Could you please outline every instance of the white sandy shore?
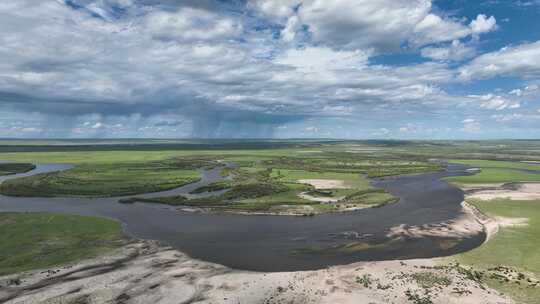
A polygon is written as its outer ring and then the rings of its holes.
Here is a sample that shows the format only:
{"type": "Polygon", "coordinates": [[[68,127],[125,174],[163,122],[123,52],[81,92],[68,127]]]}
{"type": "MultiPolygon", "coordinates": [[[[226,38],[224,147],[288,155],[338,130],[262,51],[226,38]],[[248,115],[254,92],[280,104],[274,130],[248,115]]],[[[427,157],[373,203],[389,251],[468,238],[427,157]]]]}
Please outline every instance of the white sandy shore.
{"type": "MultiPolygon", "coordinates": [[[[33,303],[176,303],[269,303],[352,303],[411,303],[411,296],[428,297],[434,303],[471,304],[514,303],[510,299],[470,279],[455,267],[439,267],[447,261],[443,259],[429,259],[364,262],[312,271],[265,273],[234,270],[223,266],[194,259],[176,250],[159,246],[155,241],[138,241],[124,247],[115,254],[86,261],[70,266],[0,278],[0,301],[12,304],[33,303]],[[413,274],[427,273],[450,280],[450,285],[438,285],[428,288],[419,285],[413,274]],[[20,286],[8,283],[15,278],[21,278],[20,286]]],[[[475,209],[464,203],[464,214],[453,222],[419,227],[398,227],[391,232],[396,237],[404,235],[415,237],[434,236],[462,237],[478,233],[486,222],[478,219],[475,209]]]]}
{"type": "Polygon", "coordinates": [[[300,197],[300,198],[312,201],[324,203],[335,203],[345,198],[343,197],[335,197],[337,198],[331,197],[318,197],[310,195],[306,192],[302,192],[297,195],[300,197]]]}
{"type": "Polygon", "coordinates": [[[484,229],[483,223],[477,219],[477,215],[466,202],[462,203],[463,210],[462,214],[455,219],[447,222],[428,224],[420,226],[415,226],[401,225],[391,228],[387,236],[390,237],[411,237],[415,238],[428,237],[439,237],[460,238],[464,238],[481,233],[484,229]]]}
{"type": "Polygon", "coordinates": [[[540,200],[540,183],[524,183],[519,185],[517,189],[513,190],[509,189],[491,189],[483,190],[479,188],[471,194],[466,197],[469,199],[490,200],[500,198],[505,198],[513,200],[540,200]]]}
{"type": "MultiPolygon", "coordinates": [[[[207,303],[333,303],[413,303],[408,299],[413,294],[424,298],[428,289],[432,303],[471,304],[513,303],[495,291],[466,278],[464,274],[451,267],[445,268],[435,267],[438,259],[430,259],[403,261],[366,262],[312,271],[265,273],[238,271],[222,266],[193,259],[178,251],[162,247],[153,242],[138,242],[122,248],[116,255],[86,261],[73,266],[28,273],[22,277],[21,284],[0,288],[0,300],[10,304],[21,303],[207,303]],[[424,272],[449,279],[451,283],[447,286],[443,284],[430,288],[419,286],[412,274],[424,272]]],[[[5,287],[10,277],[0,278],[0,284],[5,287]]]]}
{"type": "Polygon", "coordinates": [[[322,179],[302,179],[297,181],[300,183],[312,185],[315,189],[350,189],[351,187],[345,184],[346,183],[342,180],[322,179]]]}
{"type": "MultiPolygon", "coordinates": [[[[459,186],[464,190],[470,192],[466,196],[466,200],[472,199],[483,200],[505,199],[516,200],[536,200],[540,199],[540,183],[522,183],[513,189],[504,189],[504,184],[464,185],[459,186]]],[[[464,202],[463,204],[465,208],[472,212],[478,221],[484,226],[484,230],[487,236],[485,242],[489,241],[498,232],[500,227],[523,226],[528,224],[529,218],[489,217],[474,207],[464,202]]]]}

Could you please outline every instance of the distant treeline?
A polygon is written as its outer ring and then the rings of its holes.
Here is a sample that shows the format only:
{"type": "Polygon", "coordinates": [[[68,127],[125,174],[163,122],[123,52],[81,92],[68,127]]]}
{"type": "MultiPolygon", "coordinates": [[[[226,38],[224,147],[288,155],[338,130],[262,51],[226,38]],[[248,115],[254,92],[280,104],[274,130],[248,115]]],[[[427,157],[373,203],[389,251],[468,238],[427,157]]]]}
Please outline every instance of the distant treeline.
{"type": "Polygon", "coordinates": [[[60,139],[56,140],[50,139],[0,139],[0,152],[38,152],[103,151],[122,151],[126,150],[145,151],[170,150],[197,150],[260,149],[291,148],[306,148],[333,145],[357,145],[387,148],[393,148],[397,147],[418,149],[445,148],[471,150],[481,150],[485,151],[488,146],[492,148],[496,146],[498,150],[514,150],[518,148],[540,148],[540,140],[491,140],[479,141],[421,140],[350,140],[328,139],[189,139],[116,139],[60,139]]]}
{"type": "Polygon", "coordinates": [[[314,143],[306,144],[274,143],[252,142],[250,143],[218,144],[110,144],[88,145],[10,145],[0,146],[0,153],[5,152],[67,152],[90,151],[124,151],[128,150],[137,151],[152,151],[175,150],[221,150],[236,149],[240,150],[245,149],[264,149],[287,148],[298,148],[315,147],[321,145],[314,143]]]}

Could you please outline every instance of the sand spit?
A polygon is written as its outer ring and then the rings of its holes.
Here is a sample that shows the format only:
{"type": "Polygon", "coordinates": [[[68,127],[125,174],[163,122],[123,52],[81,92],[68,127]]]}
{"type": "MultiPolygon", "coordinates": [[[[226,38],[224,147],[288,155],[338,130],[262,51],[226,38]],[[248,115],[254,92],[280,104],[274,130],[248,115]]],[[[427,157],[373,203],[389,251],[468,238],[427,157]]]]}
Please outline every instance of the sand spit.
{"type": "Polygon", "coordinates": [[[524,184],[512,185],[515,187],[506,187],[502,186],[496,187],[490,187],[487,189],[481,187],[468,191],[471,193],[466,197],[469,199],[490,200],[500,198],[505,198],[513,200],[536,200],[540,199],[540,183],[522,183],[524,184]]]}
{"type": "Polygon", "coordinates": [[[489,217],[483,213],[475,207],[471,205],[466,202],[462,202],[462,206],[472,213],[477,221],[481,224],[486,235],[484,242],[484,244],[491,240],[498,231],[499,229],[499,223],[493,218],[489,217]]]}
{"type": "Polygon", "coordinates": [[[181,303],[296,303],[415,303],[414,299],[429,299],[434,303],[490,304],[497,303],[512,303],[512,301],[485,286],[469,279],[458,266],[437,266],[437,259],[424,260],[370,262],[358,263],[313,271],[270,273],[262,273],[233,270],[226,267],[193,259],[178,251],[163,247],[152,241],[140,241],[126,246],[116,254],[86,261],[75,265],[0,278],[0,301],[12,304],[19,303],[181,303]]]}
{"type": "Polygon", "coordinates": [[[498,217],[490,217],[486,215],[479,210],[475,207],[463,201],[462,205],[469,213],[473,214],[475,218],[483,227],[486,237],[484,244],[493,238],[498,232],[500,227],[515,227],[524,226],[528,225],[529,218],[520,218],[498,217]]]}
{"type": "Polygon", "coordinates": [[[331,197],[318,197],[310,195],[306,192],[302,192],[297,195],[300,197],[300,198],[312,201],[324,203],[334,203],[339,201],[345,198],[344,196],[340,197],[335,197],[337,198],[331,197]]]}
{"type": "MultiPolygon", "coordinates": [[[[466,196],[466,200],[472,199],[485,200],[501,199],[522,200],[531,200],[540,199],[540,183],[523,183],[521,184],[507,184],[495,185],[491,184],[485,185],[476,185],[472,186],[462,185],[461,188],[468,193],[466,196]]],[[[486,239],[484,243],[488,242],[495,235],[498,233],[500,227],[516,227],[528,225],[529,218],[489,217],[470,204],[463,202],[462,205],[472,213],[478,221],[480,223],[484,226],[484,230],[486,234],[486,239]]]]}
{"type": "Polygon", "coordinates": [[[404,224],[391,228],[387,235],[389,237],[411,237],[415,238],[430,237],[466,238],[484,232],[484,227],[482,222],[478,220],[478,216],[476,213],[467,203],[462,202],[463,212],[459,217],[453,220],[441,223],[436,223],[419,226],[409,226],[404,224]]]}
{"type": "Polygon", "coordinates": [[[345,182],[341,180],[321,179],[301,179],[303,180],[298,180],[299,183],[307,184],[311,185],[317,189],[350,189],[351,187],[345,184],[345,182]]]}

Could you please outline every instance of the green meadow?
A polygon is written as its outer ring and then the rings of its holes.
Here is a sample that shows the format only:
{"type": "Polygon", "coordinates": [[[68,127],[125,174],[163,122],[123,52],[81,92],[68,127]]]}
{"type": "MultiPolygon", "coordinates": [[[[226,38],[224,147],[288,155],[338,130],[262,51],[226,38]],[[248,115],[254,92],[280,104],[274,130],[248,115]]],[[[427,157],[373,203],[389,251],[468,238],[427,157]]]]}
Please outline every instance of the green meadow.
{"type": "Polygon", "coordinates": [[[370,187],[369,181],[364,177],[359,174],[352,173],[330,172],[319,172],[300,170],[276,169],[272,169],[271,176],[280,180],[288,182],[297,182],[304,179],[312,179],[335,180],[342,181],[344,182],[344,186],[352,188],[362,188],[362,189],[370,187]]]}
{"type": "Polygon", "coordinates": [[[0,267],[0,276],[35,269],[43,269],[97,256],[111,251],[125,243],[119,222],[98,218],[58,214],[40,213],[0,213],[0,267]]]}
{"type": "MultiPolygon", "coordinates": [[[[356,207],[375,207],[397,201],[389,193],[371,186],[368,178],[436,172],[443,168],[437,160],[452,157],[454,162],[481,169],[480,173],[468,176],[446,178],[451,182],[469,184],[524,182],[540,182],[540,175],[522,170],[540,170],[540,165],[523,161],[540,161],[540,141],[467,141],[463,142],[443,141],[286,141],[232,142],[178,141],[170,140],[160,146],[124,142],[119,146],[114,146],[115,141],[102,145],[71,143],[69,147],[61,146],[65,142],[41,142],[36,147],[18,142],[0,147],[0,160],[13,162],[9,165],[0,164],[0,175],[26,172],[38,163],[65,163],[75,165],[72,169],[6,181],[0,185],[0,193],[17,196],[70,196],[101,197],[126,195],[134,197],[124,202],[142,201],[175,205],[201,207],[216,211],[271,213],[278,212],[307,215],[346,210],[356,207]],[[221,172],[228,179],[197,189],[193,193],[221,190],[228,190],[217,196],[201,199],[180,196],[137,199],[137,194],[171,189],[200,179],[200,169],[220,166],[225,161],[236,165],[221,172]],[[341,181],[346,188],[318,189],[300,181],[311,179],[341,181]],[[330,202],[317,201],[310,198],[334,200],[330,202]]],[[[123,242],[120,224],[109,220],[53,214],[20,214],[0,213],[0,275],[38,268],[45,268],[102,254],[120,246],[123,242]]],[[[471,266],[482,275],[482,282],[513,297],[518,303],[534,304],[540,296],[540,284],[535,281],[540,275],[540,201],[519,201],[498,200],[469,202],[491,217],[528,218],[527,225],[502,228],[490,242],[469,252],[450,258],[464,265],[471,266]]],[[[342,250],[357,250],[353,247],[342,250]]]]}
{"type": "Polygon", "coordinates": [[[174,162],[149,162],[133,163],[119,162],[121,163],[91,164],[80,164],[66,171],[40,174],[6,181],[0,185],[0,192],[5,195],[18,196],[36,196],[40,197],[55,196],[79,196],[96,197],[117,196],[159,191],[173,188],[196,181],[201,177],[195,168],[186,169],[185,166],[178,165],[174,162]]]}
{"type": "MultiPolygon", "coordinates": [[[[209,185],[195,190],[195,194],[205,191],[227,189],[227,192],[218,196],[200,199],[188,199],[182,196],[141,199],[136,197],[122,202],[144,201],[174,205],[195,206],[214,210],[242,212],[287,212],[293,210],[297,213],[305,214],[318,213],[341,210],[345,208],[378,206],[395,201],[393,197],[380,189],[373,188],[365,176],[370,169],[385,161],[360,161],[356,155],[340,161],[337,155],[327,152],[308,150],[309,154],[296,150],[278,149],[274,151],[240,151],[236,154],[221,153],[222,160],[239,165],[234,169],[226,169],[226,174],[232,178],[227,181],[209,185]],[[326,189],[319,191],[307,183],[300,183],[305,179],[319,179],[336,181],[343,184],[344,190],[339,187],[326,189]],[[322,197],[330,199],[337,202],[330,204],[316,200],[322,197]],[[304,194],[314,198],[309,200],[304,194]]],[[[402,162],[407,166],[411,166],[411,162],[402,162]]],[[[396,161],[391,162],[394,166],[396,161]]]]}
{"type": "Polygon", "coordinates": [[[529,279],[533,278],[534,283],[540,276],[540,201],[514,201],[502,199],[489,201],[475,201],[469,202],[490,217],[523,218],[527,219],[526,225],[506,227],[501,227],[495,237],[482,246],[471,251],[460,255],[455,258],[460,263],[472,266],[476,269],[484,272],[483,280],[490,286],[504,293],[509,295],[519,303],[536,304],[540,296],[540,285],[533,287],[529,279]],[[508,281],[500,275],[511,278],[508,281]]]}
{"type": "MultiPolygon", "coordinates": [[[[391,202],[393,197],[370,187],[367,176],[381,176],[401,174],[413,174],[440,170],[440,166],[420,159],[403,159],[397,156],[387,160],[387,154],[376,157],[347,152],[346,148],[338,149],[338,144],[303,143],[294,142],[276,146],[272,143],[255,148],[246,149],[244,144],[240,148],[222,149],[144,150],[144,146],[134,146],[132,150],[113,151],[110,145],[104,145],[100,152],[93,146],[86,151],[84,146],[79,147],[82,151],[11,152],[0,153],[0,160],[39,163],[63,163],[74,164],[73,168],[66,171],[49,173],[7,181],[0,186],[0,193],[13,196],[58,196],[93,197],[126,196],[166,190],[197,181],[201,177],[198,169],[219,165],[218,161],[230,162],[238,166],[232,173],[230,182],[219,185],[209,185],[210,189],[228,189],[227,193],[213,198],[186,201],[183,197],[159,198],[152,201],[178,205],[210,206],[245,211],[269,211],[284,205],[299,206],[309,206],[315,213],[327,211],[333,207],[319,202],[302,198],[300,194],[305,192],[314,197],[320,196],[343,200],[342,207],[357,205],[376,206],[391,202]],[[350,189],[327,189],[324,194],[308,185],[298,183],[302,179],[329,179],[341,181],[350,189]]],[[[53,146],[46,149],[57,149],[53,146]]]]}
{"type": "Polygon", "coordinates": [[[475,168],[480,168],[481,172],[474,175],[453,177],[447,178],[448,181],[459,183],[468,184],[495,183],[526,182],[540,182],[540,174],[526,172],[520,170],[540,170],[540,165],[518,162],[499,161],[481,160],[454,160],[451,162],[465,164],[475,168]]]}

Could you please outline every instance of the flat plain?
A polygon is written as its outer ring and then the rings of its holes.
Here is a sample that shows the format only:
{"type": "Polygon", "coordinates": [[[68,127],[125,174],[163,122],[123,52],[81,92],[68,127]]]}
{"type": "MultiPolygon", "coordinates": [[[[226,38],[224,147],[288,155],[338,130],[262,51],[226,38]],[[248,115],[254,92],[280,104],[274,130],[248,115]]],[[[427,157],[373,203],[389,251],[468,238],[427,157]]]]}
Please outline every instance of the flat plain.
{"type": "MultiPolygon", "coordinates": [[[[30,197],[123,197],[124,203],[144,202],[194,208],[208,212],[227,212],[244,214],[299,215],[315,216],[325,213],[345,212],[397,203],[399,198],[373,185],[373,180],[390,179],[400,176],[428,174],[445,170],[447,163],[464,165],[473,169],[470,174],[445,178],[466,191],[466,201],[482,215],[496,223],[496,231],[485,244],[473,250],[434,262],[441,269],[454,269],[477,284],[495,289],[522,303],[534,303],[540,295],[540,249],[539,200],[511,200],[503,195],[520,189],[524,183],[532,187],[540,180],[540,142],[536,141],[408,141],[221,141],[170,141],[109,142],[102,144],[62,141],[30,143],[18,141],[3,142],[0,149],[0,160],[9,162],[0,165],[0,174],[4,176],[29,172],[41,164],[54,163],[72,165],[69,169],[7,180],[0,185],[0,193],[7,196],[30,197]],[[205,171],[220,169],[220,178],[180,195],[159,195],[164,191],[202,181],[205,171]],[[479,200],[471,197],[479,191],[494,191],[502,194],[494,200],[479,200]],[[149,198],[148,193],[158,193],[149,198]]],[[[105,219],[48,213],[28,214],[0,213],[0,224],[3,230],[0,269],[2,275],[48,268],[106,255],[126,245],[119,223],[105,219]]],[[[418,274],[419,289],[430,290],[439,283],[438,274],[418,274]]],[[[439,303],[434,299],[420,298],[430,302],[416,302],[412,296],[411,303],[439,303]]],[[[366,282],[360,276],[358,288],[366,282]]]]}

